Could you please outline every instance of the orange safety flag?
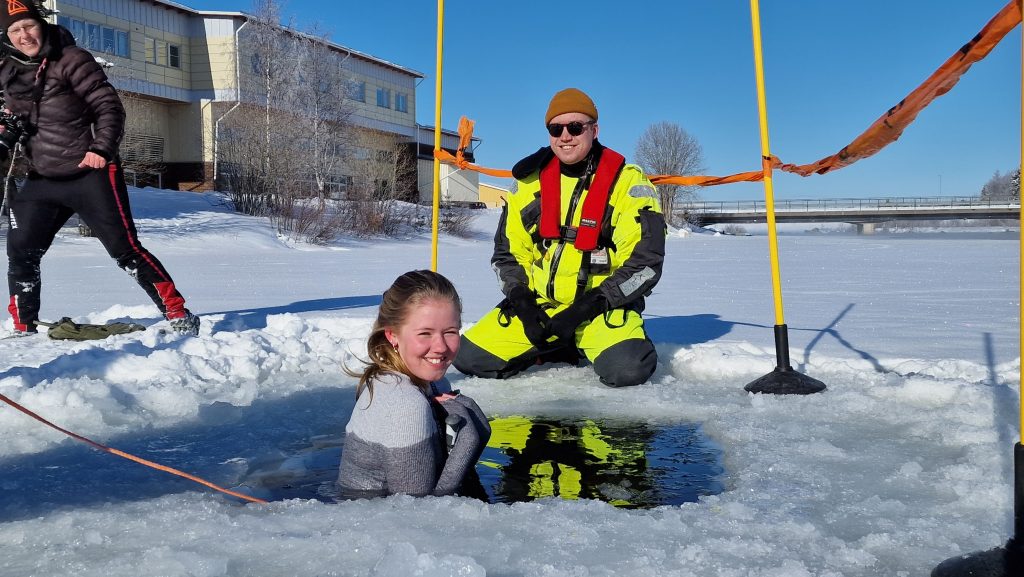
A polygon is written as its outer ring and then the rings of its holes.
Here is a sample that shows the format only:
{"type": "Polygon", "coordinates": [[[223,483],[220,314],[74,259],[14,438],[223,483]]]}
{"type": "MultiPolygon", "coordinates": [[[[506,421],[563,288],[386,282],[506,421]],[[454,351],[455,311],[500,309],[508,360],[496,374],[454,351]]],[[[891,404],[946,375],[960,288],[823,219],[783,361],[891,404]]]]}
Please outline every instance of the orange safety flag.
{"type": "MultiPolygon", "coordinates": [[[[810,164],[801,165],[785,164],[773,155],[770,160],[771,167],[805,177],[813,174],[824,174],[873,155],[889,144],[896,141],[922,110],[937,98],[950,91],[972,65],[986,57],[1008,32],[1021,23],[1022,17],[1019,0],[1012,0],[970,41],[962,47],[924,82],[872,124],[869,128],[837,153],[810,164]]],[[[725,176],[654,175],[649,177],[654,185],[710,186],[742,182],[756,182],[764,179],[764,170],[757,170],[725,176]]],[[[459,168],[472,170],[497,177],[511,177],[511,171],[479,167],[465,160],[463,150],[470,144],[474,123],[462,116],[459,126],[460,144],[455,156],[443,150],[434,150],[434,156],[459,168]]]]}

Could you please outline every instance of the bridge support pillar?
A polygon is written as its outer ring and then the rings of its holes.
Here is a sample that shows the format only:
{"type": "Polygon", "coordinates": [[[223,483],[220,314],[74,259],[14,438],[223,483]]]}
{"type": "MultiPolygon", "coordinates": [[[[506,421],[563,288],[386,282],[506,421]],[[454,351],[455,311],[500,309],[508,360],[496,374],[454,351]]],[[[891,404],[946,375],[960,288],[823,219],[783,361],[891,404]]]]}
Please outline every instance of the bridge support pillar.
{"type": "Polygon", "coordinates": [[[858,235],[873,235],[875,232],[876,223],[853,223],[855,224],[858,235]]]}

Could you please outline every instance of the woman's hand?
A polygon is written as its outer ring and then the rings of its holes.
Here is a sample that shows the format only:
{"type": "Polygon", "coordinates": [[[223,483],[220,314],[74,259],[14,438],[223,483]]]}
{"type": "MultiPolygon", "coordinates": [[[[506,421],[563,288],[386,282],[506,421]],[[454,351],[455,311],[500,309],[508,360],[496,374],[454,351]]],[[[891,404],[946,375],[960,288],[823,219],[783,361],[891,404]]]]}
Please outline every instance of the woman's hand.
{"type": "Polygon", "coordinates": [[[102,168],[107,164],[107,160],[100,155],[90,151],[85,154],[85,156],[78,166],[80,168],[87,168],[98,169],[102,168]]]}

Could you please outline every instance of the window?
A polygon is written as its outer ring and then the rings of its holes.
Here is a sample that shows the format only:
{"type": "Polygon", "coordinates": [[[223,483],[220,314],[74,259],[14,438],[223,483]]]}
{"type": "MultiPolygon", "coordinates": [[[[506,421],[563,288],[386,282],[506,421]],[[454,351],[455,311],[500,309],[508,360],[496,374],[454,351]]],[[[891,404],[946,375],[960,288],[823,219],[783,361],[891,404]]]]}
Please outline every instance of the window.
{"type": "Polygon", "coordinates": [[[390,90],[383,88],[377,88],[377,106],[387,108],[391,108],[390,99],[390,90]]]}
{"type": "MultiPolygon", "coordinates": [[[[123,57],[130,58],[131,52],[129,35],[127,31],[91,22],[74,19],[67,16],[58,15],[58,24],[68,29],[74,37],[77,44],[82,47],[94,52],[103,52],[123,57]]],[[[149,59],[149,51],[146,58],[149,59]]]]}
{"type": "Polygon", "coordinates": [[[353,186],[353,182],[354,180],[352,176],[343,175],[334,177],[326,183],[325,189],[333,199],[342,200],[346,197],[349,191],[353,186]]]}
{"type": "Polygon", "coordinates": [[[84,45],[87,42],[86,27],[85,23],[79,20],[72,20],[70,29],[77,42],[84,45]]]}
{"type": "Polygon", "coordinates": [[[168,66],[168,46],[166,41],[160,40],[156,40],[156,63],[163,66],[168,66]]]}
{"type": "Polygon", "coordinates": [[[130,133],[126,133],[120,148],[120,153],[126,161],[152,164],[164,162],[164,139],[158,136],[130,133]]]}
{"type": "MultiPolygon", "coordinates": [[[[146,57],[146,61],[155,64],[177,68],[181,68],[181,50],[179,45],[169,44],[165,41],[146,37],[144,41],[146,57]]],[[[254,55],[253,66],[256,72],[257,61],[254,55]]],[[[124,41],[127,47],[127,37],[126,35],[124,41]]],[[[121,42],[120,37],[117,42],[121,42]]]]}
{"type": "Polygon", "coordinates": [[[130,42],[128,33],[120,30],[116,30],[115,39],[115,55],[123,57],[130,58],[130,42]]]}
{"type": "Polygon", "coordinates": [[[102,27],[102,51],[113,54],[115,51],[115,36],[114,29],[107,27],[102,27]]]}
{"type": "Polygon", "coordinates": [[[97,51],[101,50],[102,43],[101,42],[101,28],[98,24],[90,23],[85,23],[86,31],[86,37],[84,40],[83,45],[88,49],[92,51],[97,51]]]}
{"type": "Polygon", "coordinates": [[[366,96],[365,97],[366,86],[366,82],[351,82],[349,89],[349,98],[358,102],[365,102],[366,96]]]}
{"type": "Polygon", "coordinates": [[[399,112],[408,113],[408,96],[403,93],[396,93],[395,98],[395,109],[399,112]]]}

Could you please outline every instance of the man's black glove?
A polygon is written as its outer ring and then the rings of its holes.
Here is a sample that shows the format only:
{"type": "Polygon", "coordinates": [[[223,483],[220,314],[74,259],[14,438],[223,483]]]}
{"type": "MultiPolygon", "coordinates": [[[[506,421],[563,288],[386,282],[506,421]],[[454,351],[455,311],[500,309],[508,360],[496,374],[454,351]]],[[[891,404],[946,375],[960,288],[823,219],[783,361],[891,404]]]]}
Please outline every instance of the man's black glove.
{"type": "Polygon", "coordinates": [[[523,325],[525,334],[529,341],[537,347],[544,346],[550,334],[548,327],[550,318],[537,303],[536,294],[526,286],[518,285],[509,290],[508,297],[513,310],[523,325]]]}
{"type": "Polygon", "coordinates": [[[607,310],[607,301],[599,290],[592,290],[584,294],[565,309],[551,317],[548,327],[550,334],[554,335],[560,341],[565,341],[570,344],[574,343],[575,331],[580,324],[591,320],[607,310]]]}

